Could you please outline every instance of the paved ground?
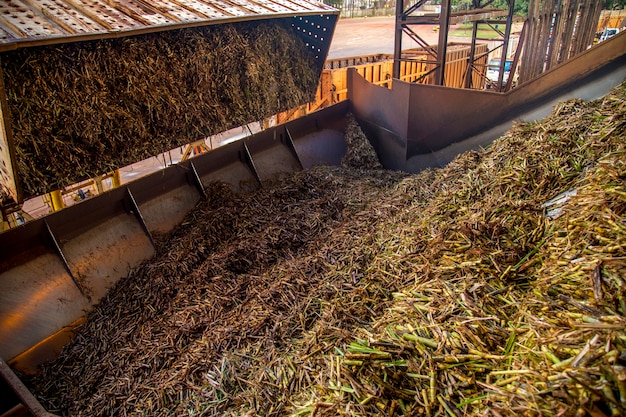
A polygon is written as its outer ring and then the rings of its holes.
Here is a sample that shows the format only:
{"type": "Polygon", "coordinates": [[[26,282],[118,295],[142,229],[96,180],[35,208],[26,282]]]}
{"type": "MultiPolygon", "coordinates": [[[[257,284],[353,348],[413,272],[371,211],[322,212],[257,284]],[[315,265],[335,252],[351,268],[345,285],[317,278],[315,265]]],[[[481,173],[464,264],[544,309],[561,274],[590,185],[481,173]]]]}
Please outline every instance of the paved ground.
{"type": "MultiPolygon", "coordinates": [[[[395,16],[386,16],[384,17],[374,17],[343,19],[338,21],[331,43],[328,59],[332,59],[381,53],[393,54],[394,50],[395,26],[395,16]]],[[[432,29],[437,25],[416,25],[411,28],[424,40],[429,44],[438,44],[438,32],[432,29]]],[[[419,46],[405,35],[403,39],[403,50],[419,46]]],[[[450,37],[448,42],[455,42],[468,41],[468,39],[450,37]]]]}

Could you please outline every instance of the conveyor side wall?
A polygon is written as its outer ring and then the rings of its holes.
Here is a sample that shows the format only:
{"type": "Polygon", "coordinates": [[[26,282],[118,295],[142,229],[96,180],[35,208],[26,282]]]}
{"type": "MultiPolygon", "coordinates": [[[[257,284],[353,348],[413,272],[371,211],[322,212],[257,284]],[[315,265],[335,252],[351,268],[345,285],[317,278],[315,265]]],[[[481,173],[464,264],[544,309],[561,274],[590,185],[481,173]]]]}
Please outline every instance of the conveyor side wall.
{"type": "Polygon", "coordinates": [[[338,165],[346,150],[343,134],[349,103],[344,102],[304,118],[263,131],[245,140],[232,143],[129,183],[126,187],[114,189],[45,217],[0,234],[0,341],[0,358],[6,360],[15,368],[26,372],[35,370],[38,364],[54,358],[69,339],[72,329],[113,286],[141,263],[151,258],[158,249],[157,234],[168,232],[175,228],[196,205],[213,182],[225,182],[235,191],[251,191],[278,176],[323,163],[338,165]]]}
{"type": "Polygon", "coordinates": [[[442,166],[463,151],[487,145],[511,127],[515,120],[532,121],[547,116],[556,102],[575,97],[587,100],[598,98],[623,81],[626,76],[626,32],[601,43],[538,77],[506,93],[460,89],[430,85],[410,84],[395,80],[391,91],[368,83],[352,70],[349,85],[350,97],[358,120],[368,127],[369,137],[386,167],[416,172],[427,167],[442,166]],[[402,149],[406,150],[405,156],[400,156],[402,149]]]}

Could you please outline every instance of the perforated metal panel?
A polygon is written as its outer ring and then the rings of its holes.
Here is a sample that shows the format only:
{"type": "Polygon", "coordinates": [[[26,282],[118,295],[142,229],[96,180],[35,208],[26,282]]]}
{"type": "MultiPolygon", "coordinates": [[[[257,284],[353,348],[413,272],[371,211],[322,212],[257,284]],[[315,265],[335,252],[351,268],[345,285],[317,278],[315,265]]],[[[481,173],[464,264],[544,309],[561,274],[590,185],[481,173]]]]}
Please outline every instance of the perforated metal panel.
{"type": "Polygon", "coordinates": [[[317,60],[323,54],[325,54],[325,49],[332,37],[337,17],[333,15],[307,15],[305,16],[297,16],[293,17],[292,26],[295,30],[303,39],[306,47],[315,53],[317,60]]]}
{"type": "MultiPolygon", "coordinates": [[[[268,18],[310,15],[309,21],[316,20],[315,26],[326,27],[321,24],[324,14],[338,15],[338,11],[320,2],[305,0],[167,0],[11,0],[7,2],[0,2],[0,51],[41,44],[60,43],[75,40],[91,39],[167,30],[179,27],[185,27],[224,23],[229,21],[252,20],[268,18]]],[[[311,45],[320,42],[313,37],[311,45]]]]}

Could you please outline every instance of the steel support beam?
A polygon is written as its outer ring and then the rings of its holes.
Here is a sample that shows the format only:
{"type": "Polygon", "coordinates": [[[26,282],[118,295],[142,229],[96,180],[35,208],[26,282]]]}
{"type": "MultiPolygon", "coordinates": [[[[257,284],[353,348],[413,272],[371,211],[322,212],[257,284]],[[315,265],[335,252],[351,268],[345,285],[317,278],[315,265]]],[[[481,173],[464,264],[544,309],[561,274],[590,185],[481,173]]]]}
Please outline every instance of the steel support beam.
{"type": "MultiPolygon", "coordinates": [[[[498,80],[493,88],[497,91],[507,91],[511,88],[517,64],[517,59],[511,68],[509,79],[505,83],[504,78],[505,68],[507,57],[513,20],[515,0],[507,0],[508,8],[505,14],[501,13],[497,16],[506,16],[504,32],[493,26],[503,23],[503,21],[493,19],[494,15],[487,19],[480,19],[474,20],[472,39],[472,43],[468,68],[475,68],[475,61],[480,58],[476,56],[475,51],[477,45],[477,41],[478,26],[481,24],[490,26],[501,37],[497,41],[502,43],[492,50],[502,48],[502,59],[500,60],[498,80]]],[[[472,74],[468,74],[466,86],[471,86],[472,74]]]]}
{"type": "Polygon", "coordinates": [[[435,81],[436,85],[444,85],[445,81],[445,69],[447,50],[447,46],[449,27],[451,8],[451,0],[443,0],[441,6],[439,28],[438,55],[439,63],[435,75],[435,81]]]}
{"type": "MultiPolygon", "coordinates": [[[[432,56],[435,67],[432,71],[434,75],[434,82],[438,85],[445,85],[445,70],[448,38],[450,23],[477,22],[507,16],[506,32],[501,34],[507,41],[507,47],[512,21],[512,9],[514,0],[509,0],[509,10],[491,9],[485,9],[493,0],[477,0],[473,1],[473,9],[460,12],[452,12],[452,0],[443,0],[438,13],[430,10],[426,11],[419,10],[426,4],[425,0],[419,0],[415,4],[407,6],[408,0],[396,0],[394,57],[393,78],[400,79],[401,66],[403,61],[402,54],[403,35],[405,34],[412,40],[423,48],[432,56]],[[436,49],[426,43],[411,27],[415,25],[426,25],[439,24],[439,35],[438,44],[436,49]]],[[[476,47],[477,23],[474,23],[474,29],[472,39],[472,52],[476,47]]],[[[475,53],[471,53],[470,68],[474,63],[475,53]]],[[[471,86],[471,74],[467,74],[468,81],[467,86],[471,86]]]]}
{"type": "Polygon", "coordinates": [[[473,74],[475,70],[476,51],[478,23],[475,20],[473,23],[473,27],[471,45],[470,54],[465,81],[465,88],[471,88],[473,79],[473,74]]]}
{"type": "Polygon", "coordinates": [[[508,0],[509,9],[509,13],[507,17],[505,31],[503,39],[503,45],[502,58],[500,64],[498,83],[499,90],[501,90],[505,87],[510,86],[515,73],[515,68],[510,68],[510,74],[507,80],[506,84],[503,84],[505,71],[504,70],[508,53],[508,49],[510,38],[512,23],[513,19],[514,7],[515,0],[508,0]]]}
{"type": "Polygon", "coordinates": [[[401,56],[402,48],[403,26],[403,17],[406,17],[404,13],[404,0],[396,0],[395,25],[394,53],[393,78],[399,79],[400,77],[401,56]]]}

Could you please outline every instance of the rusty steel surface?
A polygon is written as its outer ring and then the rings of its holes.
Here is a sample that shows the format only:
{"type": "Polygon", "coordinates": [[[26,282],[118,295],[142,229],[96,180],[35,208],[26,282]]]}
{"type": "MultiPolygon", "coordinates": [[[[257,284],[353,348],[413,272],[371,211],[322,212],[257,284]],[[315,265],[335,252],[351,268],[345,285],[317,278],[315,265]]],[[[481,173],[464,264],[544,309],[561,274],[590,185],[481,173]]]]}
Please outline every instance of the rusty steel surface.
{"type": "Polygon", "coordinates": [[[314,0],[122,0],[11,0],[0,2],[0,51],[46,43],[59,43],[71,40],[80,40],[122,36],[126,35],[236,21],[302,15],[338,13],[334,8],[314,0]]]}

